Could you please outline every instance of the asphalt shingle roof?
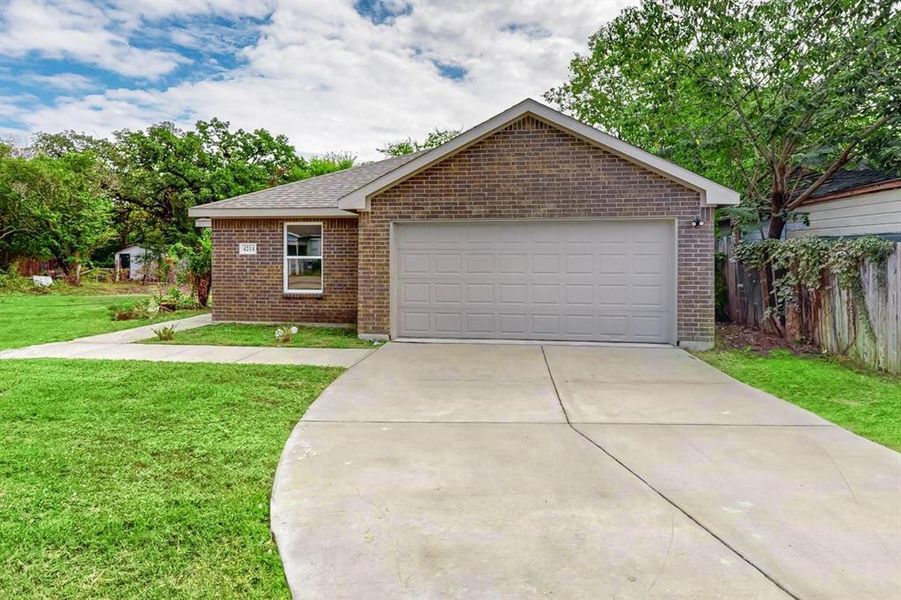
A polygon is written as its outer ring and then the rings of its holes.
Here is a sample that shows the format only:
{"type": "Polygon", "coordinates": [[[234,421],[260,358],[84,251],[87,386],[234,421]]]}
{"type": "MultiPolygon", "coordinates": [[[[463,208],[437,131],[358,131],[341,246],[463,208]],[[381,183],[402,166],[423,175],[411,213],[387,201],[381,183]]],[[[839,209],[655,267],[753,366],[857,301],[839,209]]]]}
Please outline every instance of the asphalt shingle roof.
{"type": "Polygon", "coordinates": [[[316,208],[338,208],[338,199],[419,156],[422,152],[415,153],[360,165],[352,168],[270,188],[203,205],[202,208],[245,209],[262,209],[285,208],[295,209],[316,208]]]}
{"type": "MultiPolygon", "coordinates": [[[[843,169],[838,171],[829,178],[810,196],[809,201],[830,195],[901,178],[900,175],[869,168],[860,168],[858,169],[843,169]]],[[[803,184],[809,185],[818,178],[819,174],[808,174],[801,178],[803,184]]]]}

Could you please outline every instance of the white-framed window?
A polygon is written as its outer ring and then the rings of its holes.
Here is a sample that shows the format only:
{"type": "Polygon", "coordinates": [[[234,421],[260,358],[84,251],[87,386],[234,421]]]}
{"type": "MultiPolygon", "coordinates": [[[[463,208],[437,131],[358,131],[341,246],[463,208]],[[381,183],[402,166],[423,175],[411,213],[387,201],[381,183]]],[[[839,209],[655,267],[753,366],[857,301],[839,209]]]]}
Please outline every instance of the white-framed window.
{"type": "Polygon", "coordinates": [[[301,223],[284,223],[284,292],[300,294],[322,294],[323,288],[322,223],[303,222],[301,223]]]}

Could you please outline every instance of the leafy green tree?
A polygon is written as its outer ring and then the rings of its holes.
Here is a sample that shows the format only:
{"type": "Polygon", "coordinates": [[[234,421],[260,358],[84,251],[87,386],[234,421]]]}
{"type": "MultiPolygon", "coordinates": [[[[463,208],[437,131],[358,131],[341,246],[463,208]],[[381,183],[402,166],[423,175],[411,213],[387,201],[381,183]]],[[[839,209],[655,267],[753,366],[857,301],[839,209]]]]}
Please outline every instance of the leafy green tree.
{"type": "Polygon", "coordinates": [[[56,259],[68,278],[79,284],[82,264],[88,260],[95,249],[114,234],[111,224],[112,202],[106,194],[102,183],[104,171],[98,168],[96,157],[89,152],[71,152],[58,157],[40,156],[33,158],[11,156],[8,147],[0,153],[0,245],[7,256],[23,254],[56,259]]]}
{"type": "Polygon", "coordinates": [[[168,251],[173,263],[177,263],[182,260],[186,262],[188,278],[198,302],[203,307],[207,307],[212,280],[212,229],[206,228],[196,240],[193,246],[186,245],[180,242],[172,245],[168,251]]]}
{"type": "Polygon", "coordinates": [[[411,138],[388,143],[382,148],[376,149],[380,152],[389,157],[397,157],[432,148],[439,146],[458,136],[462,132],[459,130],[443,130],[436,128],[426,136],[422,142],[416,141],[411,138]]]}
{"type": "Polygon", "coordinates": [[[251,132],[241,129],[231,130],[228,122],[213,119],[198,122],[194,131],[182,131],[169,122],[155,125],[144,131],[120,131],[115,136],[117,162],[115,169],[120,185],[119,194],[126,205],[131,208],[130,218],[138,241],[162,252],[169,244],[194,237],[193,224],[186,213],[190,207],[350,167],[354,159],[346,155],[330,155],[309,160],[301,157],[283,135],[274,136],[262,128],[251,132]]]}
{"type": "Polygon", "coordinates": [[[345,154],[332,154],[310,158],[300,157],[284,135],[274,135],[263,129],[252,131],[232,130],[228,122],[215,119],[197,122],[194,129],[185,131],[168,122],[159,123],[141,131],[124,130],[115,133],[111,140],[99,139],[72,131],[38,135],[28,153],[37,156],[59,157],[71,152],[91,151],[98,159],[98,164],[107,171],[104,184],[114,206],[117,237],[110,243],[118,247],[137,242],[161,259],[171,244],[178,242],[194,245],[196,236],[188,211],[189,207],[351,167],[355,158],[345,154]]]}
{"type": "Polygon", "coordinates": [[[770,218],[768,237],[778,238],[799,207],[836,170],[864,159],[887,170],[901,170],[901,85],[901,20],[890,0],[764,0],[756,3],[739,0],[647,0],[625,11],[590,37],[589,52],[572,60],[569,81],[544,96],[578,117],[630,142],[744,192],[743,204],[733,215],[752,224],[770,218]],[[811,173],[822,173],[820,177],[799,177],[811,173]]]}

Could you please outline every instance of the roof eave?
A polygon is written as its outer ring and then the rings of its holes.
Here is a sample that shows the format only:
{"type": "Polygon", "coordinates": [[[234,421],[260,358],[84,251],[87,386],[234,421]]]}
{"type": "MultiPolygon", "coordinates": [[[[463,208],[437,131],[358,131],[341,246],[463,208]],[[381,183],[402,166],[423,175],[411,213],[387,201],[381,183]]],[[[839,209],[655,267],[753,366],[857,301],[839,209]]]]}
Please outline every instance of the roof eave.
{"type": "Polygon", "coordinates": [[[356,218],[356,214],[342,209],[326,207],[318,208],[215,208],[202,205],[189,208],[189,217],[196,218],[288,218],[311,217],[356,218]]]}
{"type": "Polygon", "coordinates": [[[401,166],[344,196],[338,201],[339,208],[347,210],[369,210],[368,201],[374,195],[412,176],[438,162],[493,134],[510,123],[527,115],[531,115],[548,122],[588,142],[601,147],[623,158],[699,192],[704,205],[710,206],[739,204],[740,197],[737,192],[661,158],[631,145],[531,99],[527,99],[454,138],[443,145],[401,166]]]}
{"type": "Polygon", "coordinates": [[[822,196],[810,198],[800,206],[803,206],[864,195],[897,189],[901,188],[901,178],[894,179],[844,190],[827,194],[822,196]]]}

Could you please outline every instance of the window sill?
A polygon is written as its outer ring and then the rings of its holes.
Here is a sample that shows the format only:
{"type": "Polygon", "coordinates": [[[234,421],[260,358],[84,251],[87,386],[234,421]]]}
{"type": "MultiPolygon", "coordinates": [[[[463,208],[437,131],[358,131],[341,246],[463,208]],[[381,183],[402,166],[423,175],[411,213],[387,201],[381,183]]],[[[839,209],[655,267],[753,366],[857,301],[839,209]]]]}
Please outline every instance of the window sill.
{"type": "Polygon", "coordinates": [[[320,298],[324,296],[324,292],[322,291],[309,292],[293,291],[283,291],[283,298],[320,298]]]}

